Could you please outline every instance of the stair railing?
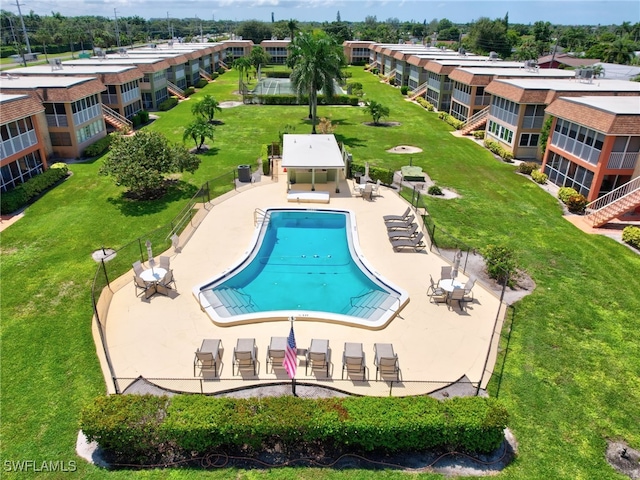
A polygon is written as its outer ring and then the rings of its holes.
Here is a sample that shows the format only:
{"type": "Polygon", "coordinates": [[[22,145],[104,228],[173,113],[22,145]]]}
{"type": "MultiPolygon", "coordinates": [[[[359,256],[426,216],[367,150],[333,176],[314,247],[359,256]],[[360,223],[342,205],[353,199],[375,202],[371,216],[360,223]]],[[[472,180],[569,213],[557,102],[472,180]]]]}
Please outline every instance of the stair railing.
{"type": "Polygon", "coordinates": [[[410,92],[409,96],[412,100],[413,99],[418,95],[427,89],[428,85],[428,81],[425,81],[425,82],[412,91],[410,92]]]}
{"type": "Polygon", "coordinates": [[[640,175],[630,181],[586,205],[585,210],[587,214],[586,218],[594,223],[598,220],[598,213],[611,204],[629,195],[640,189],[640,175]]]}
{"type": "Polygon", "coordinates": [[[102,112],[104,117],[109,117],[113,118],[127,127],[132,128],[133,126],[133,122],[120,114],[114,110],[104,104],[101,104],[102,108],[102,112]]]}
{"type": "Polygon", "coordinates": [[[462,130],[463,130],[467,127],[487,117],[488,117],[489,112],[490,108],[489,106],[472,115],[467,121],[466,121],[461,129],[462,130]]]}
{"type": "Polygon", "coordinates": [[[174,93],[176,93],[183,97],[184,97],[185,91],[179,87],[168,80],[167,81],[167,88],[171,90],[174,93]]]}

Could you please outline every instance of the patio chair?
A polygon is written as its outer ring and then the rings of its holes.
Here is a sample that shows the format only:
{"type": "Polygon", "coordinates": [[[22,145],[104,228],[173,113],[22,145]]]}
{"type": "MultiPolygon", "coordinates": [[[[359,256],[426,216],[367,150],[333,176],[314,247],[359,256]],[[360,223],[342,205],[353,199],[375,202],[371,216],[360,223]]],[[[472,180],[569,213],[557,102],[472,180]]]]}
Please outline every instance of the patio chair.
{"type": "Polygon", "coordinates": [[[381,185],[381,181],[382,180],[378,179],[375,184],[372,185],[372,195],[378,195],[379,190],[381,185]]]}
{"type": "Polygon", "coordinates": [[[414,215],[411,215],[402,221],[395,221],[385,222],[385,224],[388,230],[408,228],[410,228],[410,227],[414,220],[414,215]]]}
{"type": "Polygon", "coordinates": [[[134,279],[135,291],[137,297],[141,297],[144,293],[146,299],[153,295],[155,292],[155,285],[151,283],[144,281],[139,275],[134,275],[134,279]]]}
{"type": "Polygon", "coordinates": [[[449,295],[447,299],[448,308],[453,309],[453,302],[457,302],[458,306],[459,306],[460,310],[463,310],[463,306],[465,291],[463,288],[455,288],[449,295]]]}
{"type": "Polygon", "coordinates": [[[242,371],[248,370],[253,372],[254,377],[257,373],[256,357],[257,351],[256,343],[254,338],[239,338],[233,353],[232,375],[235,375],[233,367],[235,367],[238,375],[242,371]]]}
{"type": "Polygon", "coordinates": [[[344,379],[345,370],[347,371],[347,375],[352,374],[362,375],[362,380],[365,381],[366,377],[366,373],[365,358],[362,346],[362,343],[355,343],[345,342],[343,357],[342,378],[344,379]]]}
{"type": "Polygon", "coordinates": [[[267,371],[268,373],[268,366],[271,365],[272,369],[272,373],[274,370],[274,366],[282,367],[285,356],[285,352],[287,343],[287,337],[271,337],[270,344],[267,350],[266,359],[267,371]]]}
{"type": "Polygon", "coordinates": [[[137,261],[132,264],[134,272],[136,276],[140,277],[142,273],[144,270],[140,261],[137,261]]]}
{"type": "Polygon", "coordinates": [[[427,294],[431,303],[435,298],[435,303],[444,302],[446,301],[448,293],[443,289],[437,285],[432,276],[430,274],[430,286],[428,287],[427,294]]]}
{"type": "Polygon", "coordinates": [[[400,248],[412,248],[416,251],[418,251],[425,248],[426,246],[423,241],[424,235],[421,231],[415,238],[399,238],[391,241],[394,251],[399,251],[400,248]]]}
{"type": "Polygon", "coordinates": [[[411,207],[407,207],[406,211],[401,215],[389,215],[383,216],[383,220],[386,222],[400,221],[404,221],[410,215],[411,211],[411,207]]]}
{"type": "Polygon", "coordinates": [[[159,264],[160,268],[163,268],[167,270],[170,270],[170,257],[166,256],[160,256],[159,259],[159,264]]]}
{"type": "Polygon", "coordinates": [[[472,277],[465,283],[464,288],[464,301],[472,302],[474,298],[472,290],[474,286],[476,281],[476,277],[472,277]]]}
{"type": "Polygon", "coordinates": [[[373,188],[372,184],[367,183],[362,191],[362,198],[365,199],[372,200],[373,190],[373,188]]]}
{"type": "Polygon", "coordinates": [[[167,272],[163,278],[157,283],[162,286],[171,289],[172,284],[174,289],[177,289],[174,277],[173,270],[171,269],[167,269],[167,272]]]}
{"type": "Polygon", "coordinates": [[[204,377],[208,373],[213,372],[213,377],[217,376],[222,357],[223,350],[221,340],[217,339],[204,339],[200,348],[196,350],[194,360],[194,376],[196,376],[196,370],[200,367],[200,372],[204,377]]]}
{"type": "Polygon", "coordinates": [[[376,367],[376,382],[378,379],[379,374],[381,379],[384,377],[395,376],[395,380],[399,382],[399,369],[398,356],[394,352],[392,344],[386,343],[374,343],[374,350],[375,354],[374,359],[374,364],[376,367]]]}
{"type": "Polygon", "coordinates": [[[310,347],[307,351],[306,358],[305,374],[308,375],[308,369],[311,368],[311,371],[318,370],[322,370],[326,371],[326,376],[329,377],[329,368],[330,364],[329,353],[329,340],[323,339],[312,339],[310,347]]]}
{"type": "Polygon", "coordinates": [[[418,224],[413,223],[409,229],[400,229],[388,231],[388,236],[390,240],[398,238],[409,238],[417,235],[418,231],[418,224]]]}
{"type": "Polygon", "coordinates": [[[441,269],[441,273],[440,278],[438,283],[442,280],[450,279],[454,278],[452,276],[452,266],[442,266],[441,269]]]}

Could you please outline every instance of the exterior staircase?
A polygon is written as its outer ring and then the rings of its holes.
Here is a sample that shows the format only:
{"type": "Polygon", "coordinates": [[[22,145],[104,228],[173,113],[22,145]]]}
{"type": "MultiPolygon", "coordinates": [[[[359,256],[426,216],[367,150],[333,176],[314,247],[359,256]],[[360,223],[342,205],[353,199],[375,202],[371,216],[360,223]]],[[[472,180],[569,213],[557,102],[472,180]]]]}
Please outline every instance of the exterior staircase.
{"type": "Polygon", "coordinates": [[[373,62],[372,63],[365,67],[365,71],[369,72],[375,68],[377,67],[378,62],[377,60],[373,62]]]}
{"type": "Polygon", "coordinates": [[[220,59],[218,62],[221,68],[222,67],[225,71],[229,71],[230,69],[226,64],[225,62],[224,62],[220,59]]]}
{"type": "Polygon", "coordinates": [[[395,79],[397,72],[396,68],[395,70],[394,68],[385,78],[384,82],[386,83],[390,83],[392,79],[395,79]]]}
{"type": "Polygon", "coordinates": [[[210,82],[211,80],[212,82],[212,78],[204,69],[200,68],[199,71],[200,76],[210,82]]]}
{"type": "Polygon", "coordinates": [[[103,117],[106,123],[121,131],[133,129],[133,122],[118,113],[109,107],[101,103],[103,117]]]}
{"type": "Polygon", "coordinates": [[[486,107],[475,114],[468,119],[459,132],[463,135],[468,135],[473,131],[478,129],[486,125],[489,114],[490,107],[486,107]]]}
{"type": "Polygon", "coordinates": [[[585,218],[593,227],[599,227],[622,214],[640,206],[640,176],[634,179],[597,199],[586,206],[586,210],[587,214],[585,218]]]}
{"type": "Polygon", "coordinates": [[[419,96],[426,92],[428,86],[428,82],[425,82],[409,93],[409,99],[413,101],[414,100],[419,96]]]}
{"type": "Polygon", "coordinates": [[[185,100],[187,97],[183,94],[186,92],[179,87],[171,82],[167,80],[167,89],[172,95],[176,96],[180,100],[185,100]]]}

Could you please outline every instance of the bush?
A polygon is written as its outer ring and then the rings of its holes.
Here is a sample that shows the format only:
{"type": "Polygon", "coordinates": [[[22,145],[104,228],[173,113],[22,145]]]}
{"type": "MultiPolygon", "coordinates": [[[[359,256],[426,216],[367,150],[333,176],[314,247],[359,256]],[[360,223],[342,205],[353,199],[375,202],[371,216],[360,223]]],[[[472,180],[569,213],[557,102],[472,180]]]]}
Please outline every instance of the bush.
{"type": "Polygon", "coordinates": [[[218,75],[222,75],[227,71],[224,68],[220,67],[219,67],[216,72],[218,75]]]}
{"type": "Polygon", "coordinates": [[[372,74],[377,75],[379,74],[379,69],[377,68],[373,68],[371,71],[372,74]]]}
{"type": "Polygon", "coordinates": [[[421,451],[432,448],[482,453],[492,452],[502,443],[508,419],[508,412],[496,399],[476,397],[455,398],[442,401],[429,397],[361,397],[310,399],[294,397],[275,397],[236,399],[191,395],[160,397],[148,395],[113,395],[97,398],[81,412],[80,427],[90,441],[97,441],[102,448],[115,456],[119,463],[155,463],[178,458],[191,458],[214,452],[242,452],[246,455],[277,446],[284,452],[303,449],[321,443],[328,448],[344,452],[378,451],[382,454],[404,451],[421,451]]]}
{"type": "Polygon", "coordinates": [[[38,175],[15,187],[14,189],[4,193],[0,197],[0,213],[5,214],[9,214],[26,205],[40,194],[54,185],[68,175],[68,168],[66,164],[62,163],[57,163],[52,165],[49,169],[38,175]]]}
{"type": "MultiPolygon", "coordinates": [[[[201,78],[195,83],[195,87],[199,89],[201,89],[207,86],[208,85],[208,81],[206,79],[202,78],[201,78]]],[[[215,77],[219,76],[216,73],[212,74],[212,79],[213,79],[213,75],[217,76],[215,77]]]]}
{"type": "Polygon", "coordinates": [[[586,205],[589,203],[587,199],[584,195],[578,193],[569,197],[566,203],[569,212],[574,213],[584,213],[586,205]]]}
{"type": "Polygon", "coordinates": [[[485,131],[481,130],[477,130],[472,132],[473,136],[475,139],[484,139],[485,137],[485,131]]]}
{"type": "Polygon", "coordinates": [[[485,147],[489,149],[493,153],[499,156],[506,162],[511,162],[513,159],[513,154],[502,147],[499,143],[485,138],[484,143],[485,147]]]}
{"type": "Polygon", "coordinates": [[[108,135],[95,142],[84,150],[83,155],[85,157],[92,157],[97,156],[101,154],[107,150],[110,144],[112,139],[112,135],[108,135]]]}
{"type": "Polygon", "coordinates": [[[408,86],[404,85],[400,87],[400,90],[402,95],[406,96],[408,92],[408,86]]]}
{"type": "Polygon", "coordinates": [[[167,111],[174,107],[179,103],[177,98],[173,97],[171,97],[166,100],[162,102],[158,105],[158,110],[161,111],[167,111]]]}
{"type": "Polygon", "coordinates": [[[536,183],[540,184],[544,184],[546,183],[548,178],[547,174],[544,173],[538,170],[535,170],[531,172],[531,177],[536,183]]]}
{"type": "Polygon", "coordinates": [[[188,97],[194,94],[195,93],[195,89],[192,85],[184,90],[184,96],[187,97],[188,97]]]}
{"type": "Polygon", "coordinates": [[[524,174],[531,175],[531,173],[539,168],[538,164],[534,162],[522,162],[518,167],[517,171],[524,174]]]}
{"type": "Polygon", "coordinates": [[[271,78],[290,78],[291,72],[289,71],[279,71],[281,70],[275,71],[271,71],[267,70],[267,71],[261,73],[266,77],[271,78]]]}
{"type": "Polygon", "coordinates": [[[640,228],[635,226],[628,226],[623,229],[622,236],[622,240],[637,249],[640,249],[640,228]]]}
{"type": "Polygon", "coordinates": [[[459,120],[445,112],[439,112],[438,118],[443,120],[447,123],[454,127],[456,130],[460,129],[464,126],[464,122],[459,120]]]}
{"type": "Polygon", "coordinates": [[[570,197],[578,194],[578,192],[574,189],[570,187],[561,187],[558,191],[557,197],[565,204],[567,203],[570,197]]]}
{"type": "Polygon", "coordinates": [[[149,112],[145,110],[140,110],[137,115],[139,116],[141,120],[141,124],[144,124],[148,122],[150,117],[150,116],[149,112]]]}
{"type": "Polygon", "coordinates": [[[516,282],[512,281],[517,269],[517,265],[513,256],[513,252],[506,247],[491,244],[481,251],[484,258],[488,275],[502,285],[507,281],[510,287],[516,282]]]}
{"type": "Polygon", "coordinates": [[[265,144],[263,144],[261,148],[260,157],[262,161],[262,166],[263,174],[265,175],[269,175],[270,173],[270,161],[268,152],[269,148],[269,145],[265,144]]]}
{"type": "MultiPolygon", "coordinates": [[[[255,96],[260,104],[267,105],[301,105],[308,104],[308,98],[303,95],[300,99],[295,95],[259,95],[255,96]]],[[[344,105],[357,106],[359,101],[358,96],[342,95],[336,95],[327,100],[323,95],[318,95],[318,105],[344,105]]],[[[251,96],[247,96],[248,99],[255,98],[251,96]]]]}
{"type": "Polygon", "coordinates": [[[443,195],[443,193],[439,186],[435,185],[433,185],[428,188],[428,194],[430,195],[434,195],[439,196],[443,195]]]}
{"type": "MultiPolygon", "coordinates": [[[[382,184],[389,185],[393,184],[393,177],[394,173],[391,169],[387,168],[381,168],[371,164],[373,163],[369,160],[370,165],[369,172],[369,176],[373,182],[380,180],[382,184]]],[[[365,165],[354,162],[352,162],[351,167],[351,172],[353,176],[356,173],[364,174],[365,170],[365,165]]],[[[373,160],[376,161],[381,161],[379,160],[373,160]]]]}
{"type": "Polygon", "coordinates": [[[434,111],[435,107],[423,97],[417,97],[416,100],[417,103],[429,111],[434,111]]]}

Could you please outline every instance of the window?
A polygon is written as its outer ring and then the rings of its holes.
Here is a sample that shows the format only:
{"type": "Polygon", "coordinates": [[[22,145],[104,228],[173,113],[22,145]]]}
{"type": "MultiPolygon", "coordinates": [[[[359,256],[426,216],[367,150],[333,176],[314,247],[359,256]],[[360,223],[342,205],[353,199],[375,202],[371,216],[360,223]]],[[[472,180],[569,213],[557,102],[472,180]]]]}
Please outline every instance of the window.
{"type": "Polygon", "coordinates": [[[537,147],[539,139],[539,134],[536,134],[524,133],[520,135],[519,147],[537,147]]]}
{"type": "Polygon", "coordinates": [[[511,145],[513,141],[513,132],[502,125],[490,120],[488,123],[487,131],[495,137],[501,140],[506,143],[511,145]]]}

